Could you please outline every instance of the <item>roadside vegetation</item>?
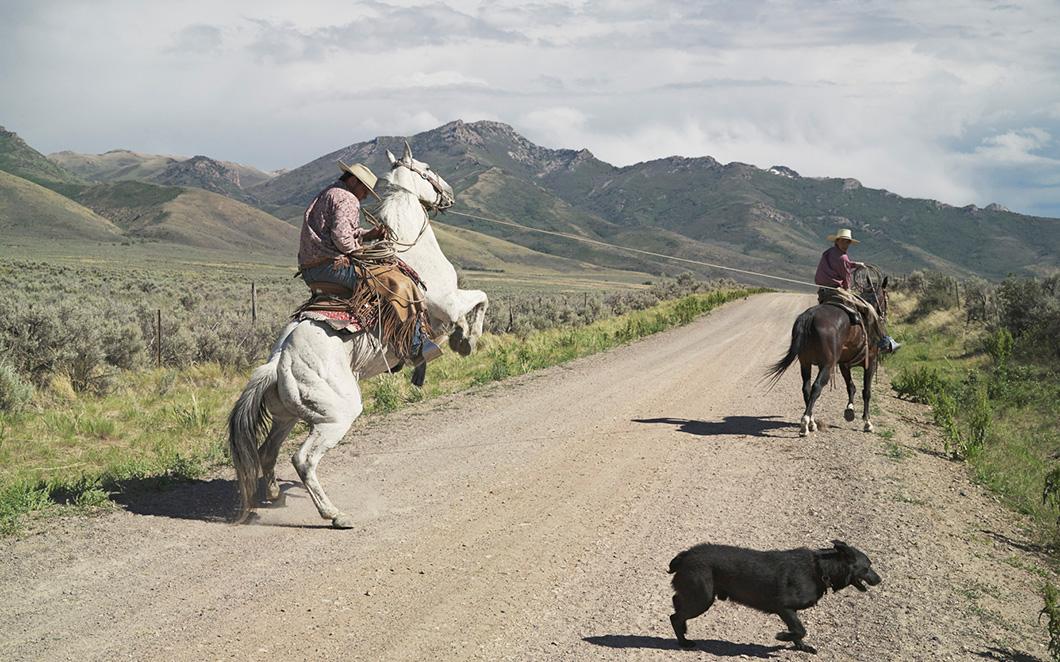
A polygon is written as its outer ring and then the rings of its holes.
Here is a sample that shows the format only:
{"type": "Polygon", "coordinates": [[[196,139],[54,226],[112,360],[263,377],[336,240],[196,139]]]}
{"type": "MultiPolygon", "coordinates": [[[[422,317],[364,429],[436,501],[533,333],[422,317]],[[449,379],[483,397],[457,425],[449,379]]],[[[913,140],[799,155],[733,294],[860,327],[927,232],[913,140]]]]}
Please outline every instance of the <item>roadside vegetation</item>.
{"type": "MultiPolygon", "coordinates": [[[[6,295],[0,302],[0,534],[18,532],[30,511],[107,507],[115,495],[200,477],[226,460],[226,417],[251,368],[260,363],[294,307],[305,298],[305,286],[280,270],[256,274],[257,322],[251,320],[250,279],[245,272],[229,269],[174,271],[55,265],[47,262],[0,262],[0,286],[6,295]],[[161,346],[157,329],[159,310],[162,314],[161,346]]],[[[704,283],[684,276],[623,292],[588,291],[504,296],[504,305],[493,307],[477,353],[466,360],[448,353],[430,366],[426,387],[412,388],[406,375],[386,375],[362,383],[366,414],[389,412],[409,404],[564,362],[685,323],[722,303],[752,293],[727,282],[704,283]]]]}
{"type": "MultiPolygon", "coordinates": [[[[892,331],[907,345],[889,361],[897,371],[891,386],[900,397],[931,405],[933,417],[942,432],[948,456],[967,462],[975,478],[999,494],[1012,508],[1031,517],[1035,525],[1036,541],[1055,565],[1060,561],[1060,298],[1060,274],[1045,278],[1010,278],[996,285],[977,279],[960,282],[937,273],[918,272],[894,284],[893,317],[901,321],[892,331]]],[[[1054,658],[1060,660],[1060,609],[1055,588],[1046,582],[1043,590],[1054,658]]]]}

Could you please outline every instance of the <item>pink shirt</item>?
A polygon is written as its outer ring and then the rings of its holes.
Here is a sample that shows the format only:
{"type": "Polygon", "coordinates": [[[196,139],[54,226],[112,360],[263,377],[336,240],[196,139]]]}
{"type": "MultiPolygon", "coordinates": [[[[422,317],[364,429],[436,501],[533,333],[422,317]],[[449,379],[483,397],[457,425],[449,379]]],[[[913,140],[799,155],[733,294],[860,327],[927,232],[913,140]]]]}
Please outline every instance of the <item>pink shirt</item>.
{"type": "Polygon", "coordinates": [[[854,269],[853,263],[847,254],[843,253],[833,245],[822,254],[815,276],[815,284],[850,289],[852,276],[854,269]]]}
{"type": "Polygon", "coordinates": [[[327,259],[333,259],[341,255],[349,253],[361,246],[361,237],[368,231],[359,227],[360,203],[356,196],[340,182],[335,182],[316,196],[306,209],[300,237],[300,244],[298,258],[300,268],[318,264],[327,259]]]}

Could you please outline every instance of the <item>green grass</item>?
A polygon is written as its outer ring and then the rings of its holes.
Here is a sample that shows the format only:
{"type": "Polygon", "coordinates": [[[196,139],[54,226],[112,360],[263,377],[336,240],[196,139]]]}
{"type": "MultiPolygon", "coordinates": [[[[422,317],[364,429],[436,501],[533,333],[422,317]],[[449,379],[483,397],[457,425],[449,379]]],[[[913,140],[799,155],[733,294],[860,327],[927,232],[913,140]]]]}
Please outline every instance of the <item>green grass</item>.
{"type": "Polygon", "coordinates": [[[955,314],[939,311],[910,324],[895,324],[892,331],[907,345],[888,360],[894,390],[902,397],[931,405],[934,419],[943,434],[947,451],[953,458],[966,460],[975,479],[1002,496],[1008,506],[1033,518],[1042,543],[1055,550],[1060,542],[1060,498],[1045,498],[1047,476],[1059,465],[1051,456],[1060,446],[1060,380],[1055,366],[992,359],[986,350],[995,346],[985,328],[965,325],[955,314]]]}
{"type": "MultiPolygon", "coordinates": [[[[59,379],[28,409],[17,414],[0,414],[0,534],[19,532],[27,513],[65,506],[84,509],[106,505],[111,494],[201,477],[206,471],[226,461],[226,419],[233,401],[247,379],[247,372],[206,364],[180,370],[163,368],[119,373],[114,390],[103,396],[75,392],[59,379]]],[[[730,290],[694,294],[646,309],[576,328],[557,328],[524,335],[483,335],[477,353],[464,359],[449,352],[431,364],[424,389],[412,387],[406,375],[386,375],[361,383],[366,415],[396,411],[410,403],[471,388],[568,361],[687,323],[723,303],[748,296],[755,290],[730,290]]]]}
{"type": "Polygon", "coordinates": [[[893,441],[888,437],[884,437],[889,441],[885,446],[884,452],[885,456],[894,461],[900,461],[906,459],[909,453],[903,446],[893,441]]]}

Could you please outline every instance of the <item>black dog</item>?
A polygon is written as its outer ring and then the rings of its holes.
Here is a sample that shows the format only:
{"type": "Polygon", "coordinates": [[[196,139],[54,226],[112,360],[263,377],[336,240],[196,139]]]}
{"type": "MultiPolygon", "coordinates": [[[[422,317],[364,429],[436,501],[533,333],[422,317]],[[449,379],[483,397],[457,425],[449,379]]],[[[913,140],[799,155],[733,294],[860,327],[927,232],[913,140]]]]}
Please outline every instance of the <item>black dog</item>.
{"type": "Polygon", "coordinates": [[[872,570],[870,560],[864,553],[841,541],[835,540],[831,549],[813,550],[805,548],[783,551],[760,551],[724,545],[702,544],[680,553],[670,563],[669,572],[674,574],[672,584],[675,591],[673,602],[675,613],[669,616],[679,644],[685,647],[695,646],[694,642],[686,638],[687,621],[706,612],[717,598],[723,600],[729,599],[763,612],[777,614],[789,629],[776,635],[777,640],[794,642],[796,650],[817,653],[814,648],[802,642],[806,632],[795,611],[814,606],[830,587],[835,592],[850,585],[867,592],[865,583],[875,586],[881,582],[880,576],[872,570]]]}

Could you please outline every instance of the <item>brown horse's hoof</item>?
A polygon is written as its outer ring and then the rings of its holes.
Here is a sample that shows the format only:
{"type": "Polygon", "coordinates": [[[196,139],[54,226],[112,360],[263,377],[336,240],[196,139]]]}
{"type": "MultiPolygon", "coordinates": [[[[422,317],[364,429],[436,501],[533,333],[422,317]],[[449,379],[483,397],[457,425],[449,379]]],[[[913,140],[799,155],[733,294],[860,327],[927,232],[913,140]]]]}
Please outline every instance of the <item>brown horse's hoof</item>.
{"type": "Polygon", "coordinates": [[[855,417],[855,413],[853,408],[847,408],[844,412],[844,419],[848,422],[854,421],[855,417]]]}

